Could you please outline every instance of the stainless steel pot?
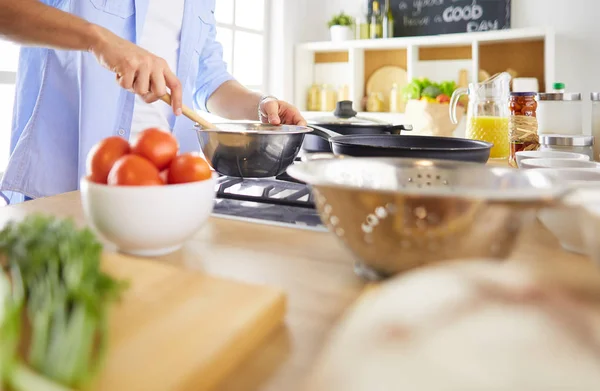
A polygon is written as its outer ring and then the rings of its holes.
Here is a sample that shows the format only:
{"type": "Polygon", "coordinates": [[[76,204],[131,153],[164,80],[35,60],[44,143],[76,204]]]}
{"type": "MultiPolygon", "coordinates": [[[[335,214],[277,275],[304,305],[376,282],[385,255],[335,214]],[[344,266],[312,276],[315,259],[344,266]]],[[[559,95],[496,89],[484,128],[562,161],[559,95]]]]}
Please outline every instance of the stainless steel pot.
{"type": "Polygon", "coordinates": [[[256,178],[273,177],[284,173],[287,167],[293,163],[300,150],[306,134],[314,130],[308,127],[284,125],[278,126],[256,123],[227,123],[217,125],[219,129],[203,129],[196,127],[201,149],[210,165],[219,173],[227,176],[247,178],[256,178]]]}

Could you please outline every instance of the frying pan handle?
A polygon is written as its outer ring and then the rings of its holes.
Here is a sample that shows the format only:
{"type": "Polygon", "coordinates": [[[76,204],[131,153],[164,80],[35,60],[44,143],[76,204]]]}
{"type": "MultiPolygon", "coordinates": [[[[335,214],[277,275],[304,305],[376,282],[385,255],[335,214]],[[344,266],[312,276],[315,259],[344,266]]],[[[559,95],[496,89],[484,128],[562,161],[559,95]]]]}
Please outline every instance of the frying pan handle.
{"type": "Polygon", "coordinates": [[[389,127],[388,126],[387,130],[389,133],[394,134],[401,134],[402,131],[411,131],[413,130],[413,126],[411,125],[393,125],[389,127]]]}
{"type": "Polygon", "coordinates": [[[312,134],[322,138],[328,141],[333,137],[342,135],[340,134],[325,128],[318,126],[312,125],[308,125],[309,127],[313,129],[313,131],[309,134],[312,134]]]}

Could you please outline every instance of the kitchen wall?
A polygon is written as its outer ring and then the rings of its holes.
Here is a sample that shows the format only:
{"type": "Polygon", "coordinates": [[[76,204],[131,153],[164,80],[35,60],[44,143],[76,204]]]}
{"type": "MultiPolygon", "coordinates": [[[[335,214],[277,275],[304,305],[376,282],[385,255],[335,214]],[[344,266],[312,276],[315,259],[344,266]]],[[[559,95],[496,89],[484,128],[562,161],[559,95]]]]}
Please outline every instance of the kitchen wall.
{"type": "MultiPolygon", "coordinates": [[[[581,92],[587,95],[592,91],[600,91],[600,36],[598,28],[600,11],[600,0],[513,0],[512,11],[512,24],[513,28],[536,27],[552,27],[557,34],[557,80],[566,83],[568,90],[581,92]]],[[[274,36],[273,40],[278,40],[283,51],[272,56],[272,77],[270,85],[275,92],[286,99],[292,99],[292,88],[293,46],[300,42],[329,40],[329,35],[326,23],[331,15],[341,10],[353,15],[360,15],[365,0],[273,0],[274,4],[281,8],[283,13],[272,17],[285,17],[277,21],[284,26],[282,36],[274,36]],[[285,70],[285,75],[277,73],[277,68],[285,70]]]]}

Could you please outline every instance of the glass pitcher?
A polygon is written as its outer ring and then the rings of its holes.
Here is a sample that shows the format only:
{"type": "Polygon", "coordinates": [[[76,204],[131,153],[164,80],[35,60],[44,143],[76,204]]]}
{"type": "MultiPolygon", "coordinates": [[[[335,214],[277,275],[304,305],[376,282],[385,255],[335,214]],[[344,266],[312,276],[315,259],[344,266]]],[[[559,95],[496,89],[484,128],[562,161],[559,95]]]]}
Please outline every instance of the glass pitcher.
{"type": "Polygon", "coordinates": [[[467,122],[466,137],[471,139],[484,141],[493,143],[494,145],[491,151],[490,158],[499,159],[507,159],[510,153],[509,144],[509,110],[508,103],[510,95],[510,88],[511,74],[504,72],[495,75],[480,83],[471,83],[468,88],[457,89],[453,94],[450,104],[450,116],[453,123],[458,124],[456,112],[458,102],[462,95],[468,95],[467,122]]]}

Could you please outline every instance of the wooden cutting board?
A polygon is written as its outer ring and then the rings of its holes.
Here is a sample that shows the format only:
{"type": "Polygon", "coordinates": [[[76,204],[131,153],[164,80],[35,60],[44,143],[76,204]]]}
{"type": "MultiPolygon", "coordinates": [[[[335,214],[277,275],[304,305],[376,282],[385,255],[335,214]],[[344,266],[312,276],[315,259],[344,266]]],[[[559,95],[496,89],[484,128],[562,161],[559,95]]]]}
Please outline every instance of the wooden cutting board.
{"type": "Polygon", "coordinates": [[[191,390],[198,391],[211,389],[234,371],[236,366],[264,341],[266,336],[282,324],[285,312],[285,297],[283,293],[270,287],[255,286],[217,278],[149,260],[137,259],[111,253],[104,256],[103,268],[114,277],[129,280],[130,284],[120,303],[115,306],[110,316],[110,336],[109,349],[105,365],[93,387],[94,391],[184,391],[191,390]]]}

